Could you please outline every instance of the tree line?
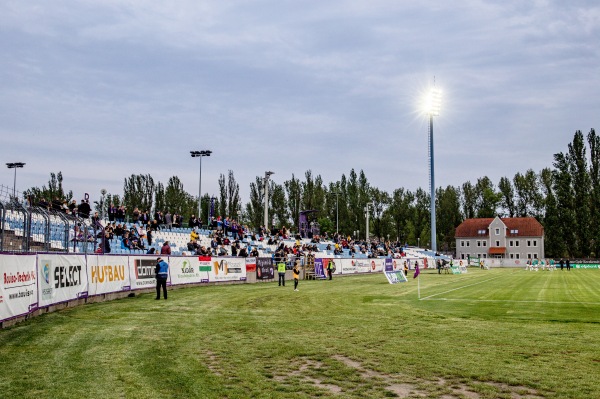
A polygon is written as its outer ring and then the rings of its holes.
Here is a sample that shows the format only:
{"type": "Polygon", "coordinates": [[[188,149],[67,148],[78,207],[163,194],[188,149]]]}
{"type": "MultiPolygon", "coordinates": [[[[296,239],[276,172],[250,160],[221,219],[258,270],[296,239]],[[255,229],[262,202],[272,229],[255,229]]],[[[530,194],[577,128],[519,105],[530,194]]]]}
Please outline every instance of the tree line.
{"type": "MultiPolygon", "coordinates": [[[[544,226],[546,255],[550,257],[594,257],[599,253],[600,239],[600,139],[592,128],[585,138],[581,131],[576,132],[566,151],[554,154],[553,165],[538,172],[530,170],[500,179],[496,185],[486,176],[455,186],[440,187],[436,189],[436,219],[438,248],[442,251],[455,252],[454,230],[465,218],[534,217],[544,226]]],[[[338,181],[325,183],[320,175],[314,175],[312,170],[307,170],[301,178],[293,175],[281,184],[269,180],[269,212],[268,229],[286,227],[297,232],[300,210],[315,210],[315,220],[320,224],[321,232],[331,235],[338,230],[342,234],[364,239],[366,230],[366,212],[370,213],[369,236],[414,245],[428,246],[430,238],[430,194],[421,188],[411,191],[401,187],[390,193],[371,186],[363,170],[356,172],[353,168],[346,177],[344,173],[338,181]]],[[[198,198],[188,193],[177,176],[171,177],[165,186],[148,175],[130,175],[124,179],[123,194],[108,194],[103,206],[125,204],[130,214],[136,207],[142,210],[164,210],[183,215],[185,221],[198,212],[198,198]]],[[[233,170],[219,176],[219,197],[213,198],[204,193],[200,218],[206,222],[211,205],[215,215],[234,219],[256,230],[264,223],[264,179],[259,176],[251,183],[248,203],[242,203],[233,170]]],[[[65,193],[62,188],[62,174],[52,175],[48,187],[32,188],[27,192],[38,198],[42,196],[52,200],[54,196],[72,197],[72,193],[65,193]]],[[[100,204],[96,202],[96,209],[100,211],[100,204]]]]}

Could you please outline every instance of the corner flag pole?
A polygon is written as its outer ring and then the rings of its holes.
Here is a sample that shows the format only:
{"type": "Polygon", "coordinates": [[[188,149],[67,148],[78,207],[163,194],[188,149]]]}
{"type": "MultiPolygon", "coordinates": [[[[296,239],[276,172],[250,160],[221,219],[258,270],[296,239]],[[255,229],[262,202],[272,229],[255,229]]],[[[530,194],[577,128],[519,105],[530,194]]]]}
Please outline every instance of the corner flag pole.
{"type": "Polygon", "coordinates": [[[420,277],[418,274],[417,278],[418,286],[418,298],[420,301],[420,277]]]}

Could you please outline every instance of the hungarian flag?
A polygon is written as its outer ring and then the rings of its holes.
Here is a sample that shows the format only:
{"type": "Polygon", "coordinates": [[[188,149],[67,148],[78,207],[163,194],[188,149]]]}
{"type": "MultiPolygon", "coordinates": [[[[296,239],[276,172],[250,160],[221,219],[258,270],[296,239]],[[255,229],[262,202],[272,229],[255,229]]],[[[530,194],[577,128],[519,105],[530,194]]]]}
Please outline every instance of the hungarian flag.
{"type": "Polygon", "coordinates": [[[420,272],[420,270],[418,264],[416,264],[415,267],[415,271],[413,277],[413,278],[417,278],[419,276],[420,272]]]}

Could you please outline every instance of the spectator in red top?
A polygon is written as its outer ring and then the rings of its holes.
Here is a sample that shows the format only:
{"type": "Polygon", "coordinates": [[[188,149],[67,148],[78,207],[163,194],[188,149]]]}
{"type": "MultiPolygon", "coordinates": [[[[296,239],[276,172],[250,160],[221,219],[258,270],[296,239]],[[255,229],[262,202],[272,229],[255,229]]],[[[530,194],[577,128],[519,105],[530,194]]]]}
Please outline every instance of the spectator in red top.
{"type": "Polygon", "coordinates": [[[169,245],[169,241],[165,241],[161,249],[161,255],[171,255],[171,249],[169,245]]]}

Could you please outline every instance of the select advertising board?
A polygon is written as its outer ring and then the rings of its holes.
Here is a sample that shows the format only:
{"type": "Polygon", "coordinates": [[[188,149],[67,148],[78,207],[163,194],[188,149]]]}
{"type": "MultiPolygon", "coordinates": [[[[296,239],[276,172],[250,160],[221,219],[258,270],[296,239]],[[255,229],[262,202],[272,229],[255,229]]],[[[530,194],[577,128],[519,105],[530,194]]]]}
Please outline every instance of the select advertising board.
{"type": "MultiPolygon", "coordinates": [[[[157,263],[157,255],[151,256],[129,256],[129,272],[131,283],[131,290],[150,288],[155,288],[156,286],[155,268],[157,263]]],[[[171,279],[170,276],[167,280],[167,285],[171,286],[171,279]]],[[[168,263],[169,259],[165,256],[164,260],[168,263]]]]}
{"type": "Polygon", "coordinates": [[[88,255],[87,260],[87,275],[89,276],[88,291],[89,296],[130,290],[129,260],[127,256],[88,255]]]}
{"type": "Polygon", "coordinates": [[[62,255],[40,254],[37,261],[37,271],[39,286],[38,299],[39,307],[43,307],[76,299],[88,297],[88,277],[86,263],[86,259],[84,255],[62,255]]]}
{"type": "Polygon", "coordinates": [[[211,270],[209,273],[209,278],[210,282],[235,281],[246,281],[246,263],[245,258],[229,257],[213,257],[211,260],[211,270]]]}
{"type": "Polygon", "coordinates": [[[0,270],[2,274],[2,279],[0,282],[0,321],[12,318],[18,316],[24,315],[37,308],[38,297],[37,282],[36,259],[36,255],[3,255],[0,259],[0,270]]]}

